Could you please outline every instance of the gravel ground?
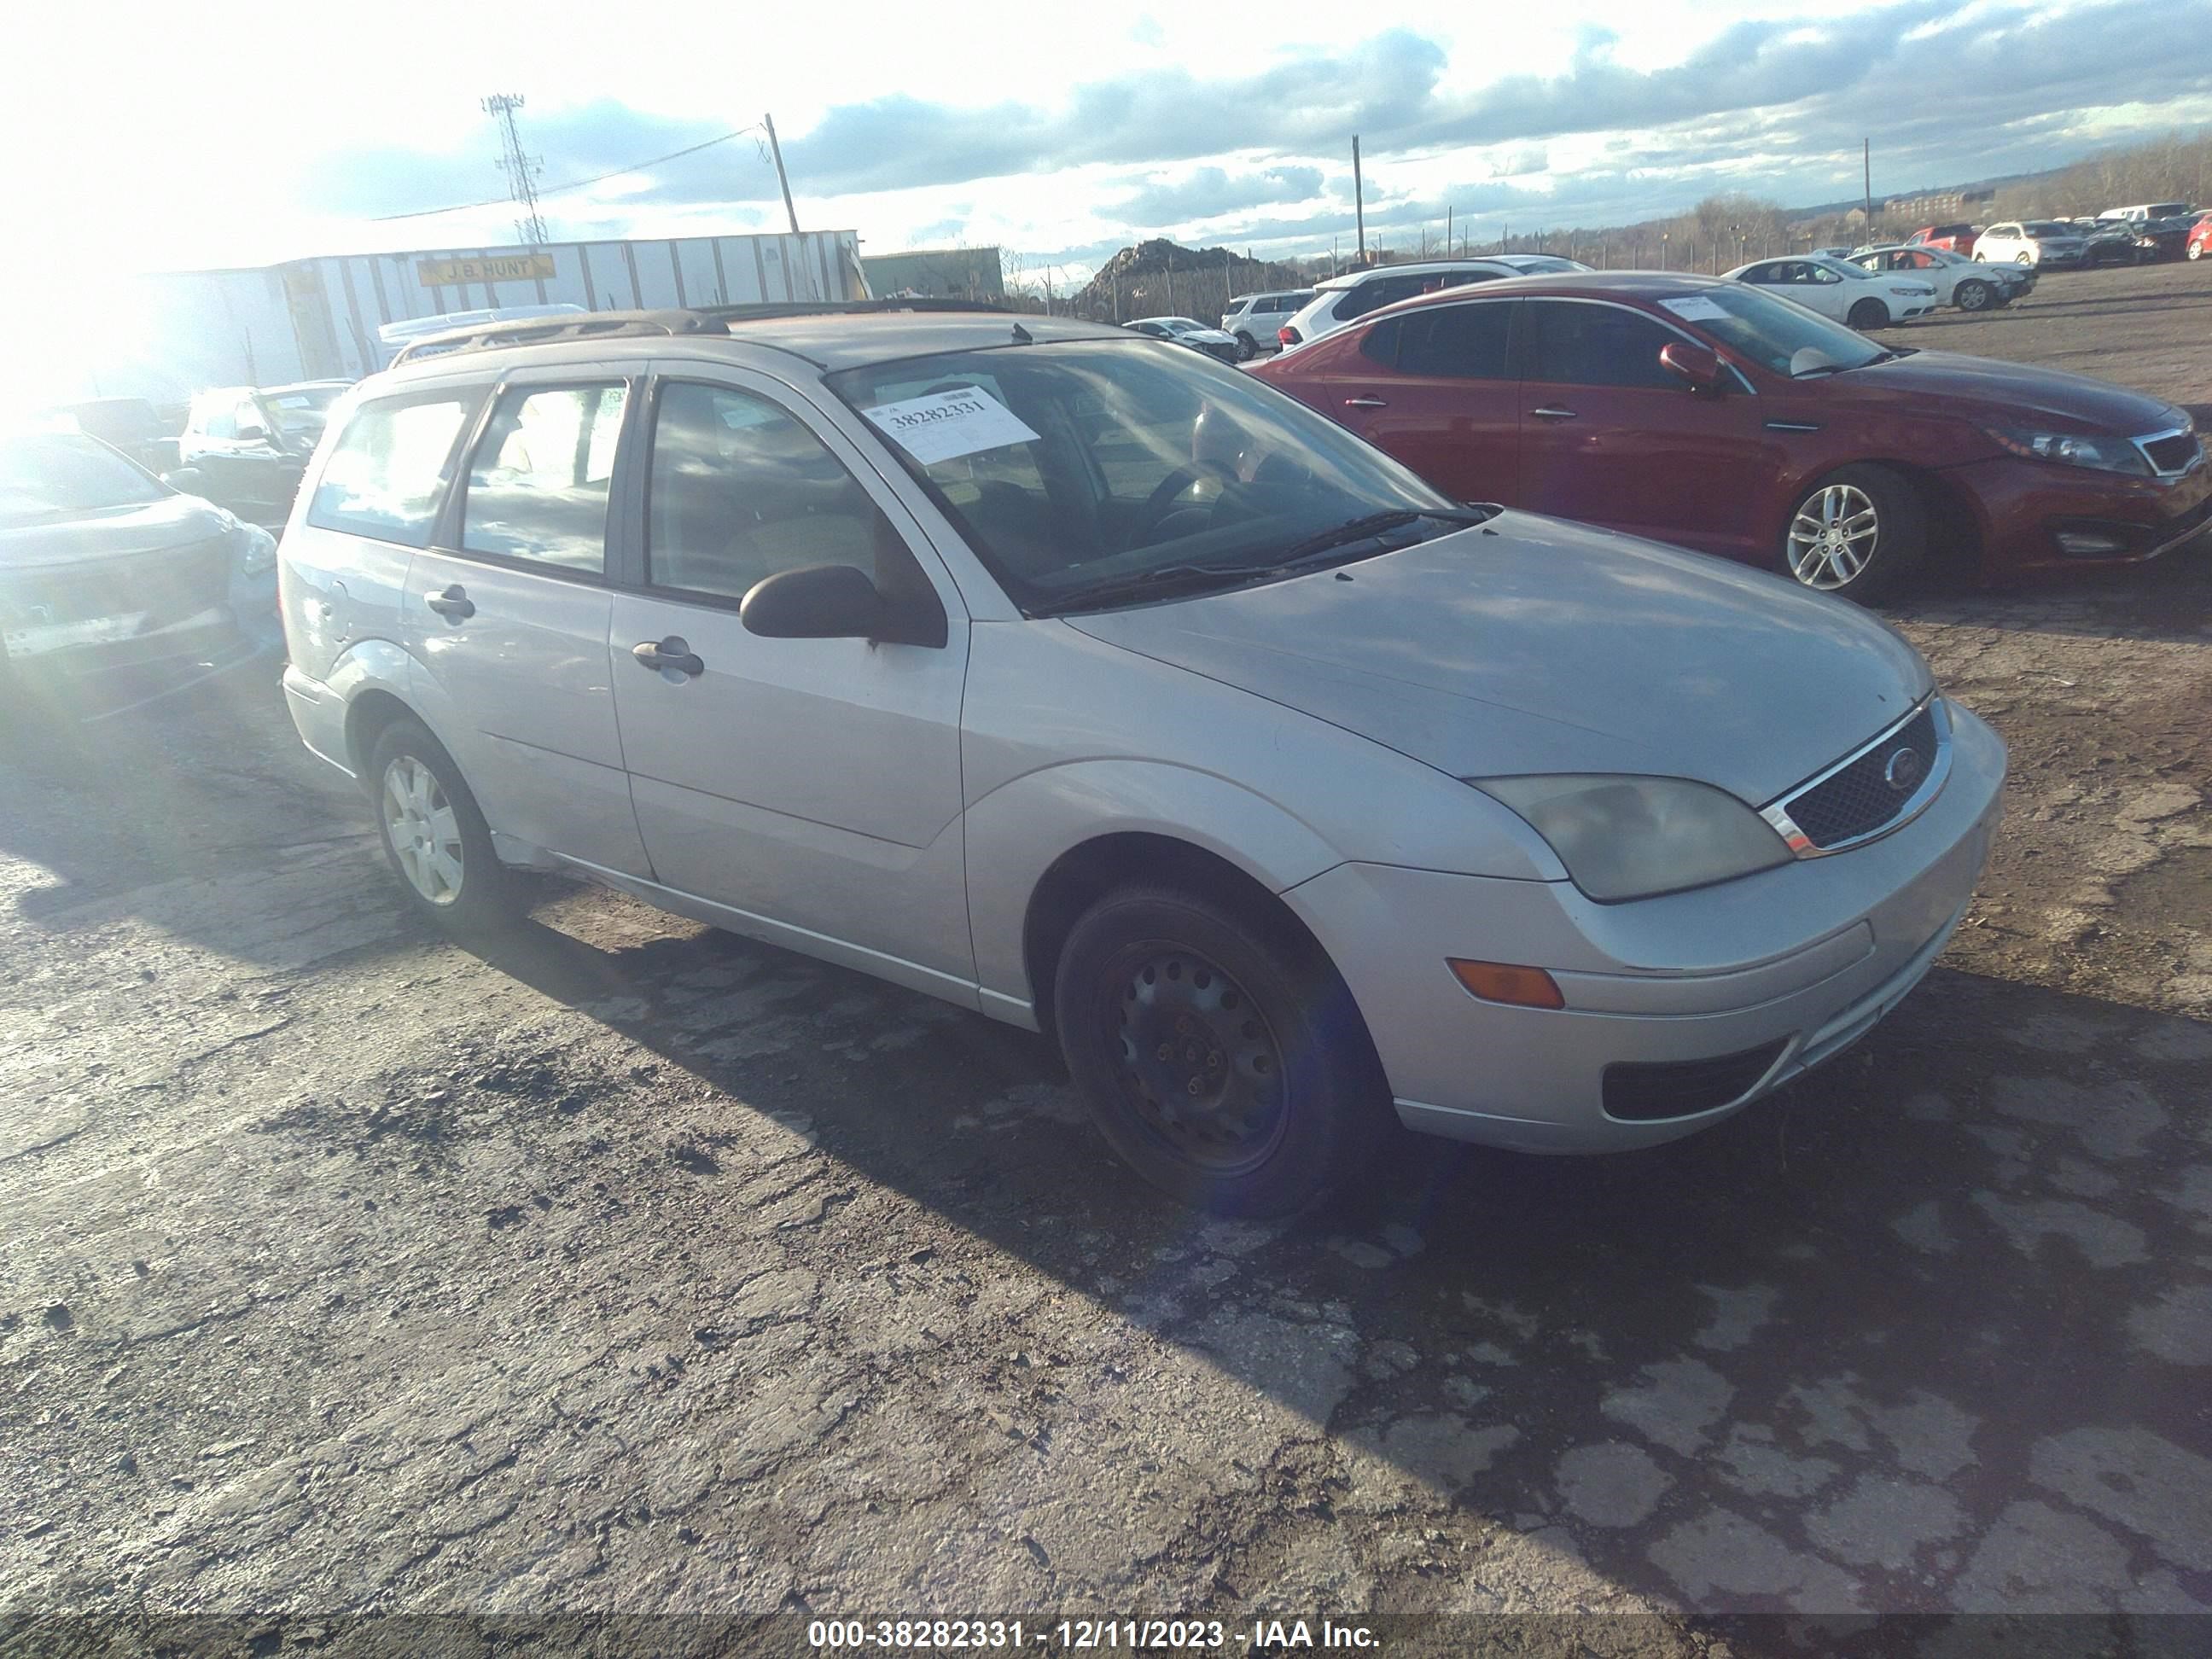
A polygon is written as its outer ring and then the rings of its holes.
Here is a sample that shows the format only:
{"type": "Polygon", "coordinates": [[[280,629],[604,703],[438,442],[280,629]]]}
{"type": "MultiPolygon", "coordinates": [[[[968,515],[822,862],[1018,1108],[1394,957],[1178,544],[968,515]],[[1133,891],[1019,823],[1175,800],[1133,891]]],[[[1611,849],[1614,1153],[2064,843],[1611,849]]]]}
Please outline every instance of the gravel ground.
{"type": "MultiPolygon", "coordinates": [[[[297,748],[269,672],[243,672],[0,766],[0,1611],[1112,1613],[1425,1610],[1651,1614],[1606,1626],[1620,1651],[1718,1652],[1731,1615],[1776,1611],[2203,1612],[2212,1608],[2212,562],[2202,556],[2081,587],[1922,599],[1896,614],[1952,690],[2012,745],[2009,817],[1980,902],[1924,988],[1849,1056],[1710,1134],[1630,1158],[1553,1162],[1407,1140],[1363,1203],[1297,1231],[1205,1222],[1163,1206],[1107,1156],[1042,1041],[883,985],[583,890],[550,884],[518,937],[472,955],[402,920],[351,787],[297,748]]],[[[2212,272],[2181,266],[2053,278],[2015,312],[1905,331],[1913,341],[2086,367],[2197,404],[2212,384],[2212,272]]]]}

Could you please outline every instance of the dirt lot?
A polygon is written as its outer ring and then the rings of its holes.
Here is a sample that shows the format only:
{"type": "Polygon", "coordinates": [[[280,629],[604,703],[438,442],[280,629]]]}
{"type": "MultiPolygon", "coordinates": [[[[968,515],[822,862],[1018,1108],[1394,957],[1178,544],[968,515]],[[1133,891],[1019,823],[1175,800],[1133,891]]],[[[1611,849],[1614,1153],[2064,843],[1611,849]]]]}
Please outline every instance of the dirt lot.
{"type": "MultiPolygon", "coordinates": [[[[1552,1162],[1407,1142],[1368,1205],[1302,1231],[1201,1222],[1158,1204],[1107,1157],[1041,1042],[903,992],[585,890],[550,885],[520,936],[479,957],[404,924],[350,788],[297,748],[268,672],[235,674],[0,770],[0,1610],[954,1613],[1538,1612],[1656,1615],[1577,1629],[1599,1651],[1747,1651],[1756,1631],[1686,1613],[2212,1611],[2212,562],[2202,557],[2077,588],[1922,599],[1896,613],[1954,694],[1992,720],[2013,749],[2008,822],[1981,901],[1925,987],[1849,1057],[1715,1132],[1653,1154],[1552,1162]]],[[[2212,395],[2212,269],[2055,275],[2015,311],[1901,331],[1900,338],[2091,369],[2202,407],[2212,395]]]]}

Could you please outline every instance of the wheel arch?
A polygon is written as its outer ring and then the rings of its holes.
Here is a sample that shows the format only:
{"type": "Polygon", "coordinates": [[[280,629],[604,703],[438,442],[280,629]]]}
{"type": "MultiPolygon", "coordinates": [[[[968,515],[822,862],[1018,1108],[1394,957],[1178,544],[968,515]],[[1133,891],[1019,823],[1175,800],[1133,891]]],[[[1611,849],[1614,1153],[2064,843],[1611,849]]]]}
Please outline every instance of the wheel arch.
{"type": "Polygon", "coordinates": [[[1039,1030],[1053,1036],[1053,1011],[1049,992],[1065,944],[1077,921],[1097,902],[1115,888],[1145,883],[1185,889],[1225,904],[1295,947],[1327,957],[1326,951],[1286,902],[1257,877],[1222,854],[1179,837],[1150,830],[1116,830],[1094,836],[1064,852],[1049,865],[1031,890],[1022,923],[1022,959],[1039,1030]]]}

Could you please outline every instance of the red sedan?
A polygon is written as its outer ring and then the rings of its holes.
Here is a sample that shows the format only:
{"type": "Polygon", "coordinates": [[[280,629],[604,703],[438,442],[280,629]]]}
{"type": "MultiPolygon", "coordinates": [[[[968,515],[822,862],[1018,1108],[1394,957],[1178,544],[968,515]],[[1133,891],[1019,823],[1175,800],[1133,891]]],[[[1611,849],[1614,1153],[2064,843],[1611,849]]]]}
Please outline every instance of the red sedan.
{"type": "Polygon", "coordinates": [[[1459,500],[1498,501],[1784,570],[1808,586],[1865,599],[1894,590],[1935,548],[1958,553],[1986,580],[2148,559],[2204,537],[2212,521],[2212,470],[2189,414],[2157,399],[2082,375],[1954,354],[1890,348],[1764,291],[1735,283],[1669,273],[1618,272],[1504,280],[1404,301],[1251,371],[1360,434],[1459,500]]]}

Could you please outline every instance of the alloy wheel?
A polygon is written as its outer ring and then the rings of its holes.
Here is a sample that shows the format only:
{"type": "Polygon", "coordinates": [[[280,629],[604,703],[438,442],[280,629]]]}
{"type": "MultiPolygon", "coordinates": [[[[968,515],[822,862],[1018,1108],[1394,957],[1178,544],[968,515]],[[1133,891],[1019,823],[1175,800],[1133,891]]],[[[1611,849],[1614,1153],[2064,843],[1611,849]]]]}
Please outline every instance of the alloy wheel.
{"type": "Polygon", "coordinates": [[[1874,502],[1863,490],[1849,483],[1834,483],[1811,493],[1800,504],[1789,531],[1786,554],[1791,574],[1800,583],[1821,591],[1832,591],[1847,586],[1864,570],[1878,545],[1880,526],[1874,502]]]}
{"type": "Polygon", "coordinates": [[[459,818],[434,775],[416,757],[402,753],[388,763],[382,780],[381,805],[386,834],[403,876],[423,900],[435,906],[451,905],[459,897],[465,878],[463,840],[459,818]]]}
{"type": "Polygon", "coordinates": [[[1287,1123],[1286,1082],[1280,1048],[1266,1015],[1237,982],[1204,956],[1177,946],[1147,950],[1119,987],[1112,1042],[1125,1097],[1146,1127],[1178,1155],[1216,1175],[1233,1175],[1256,1167],[1276,1148],[1287,1123]]]}

